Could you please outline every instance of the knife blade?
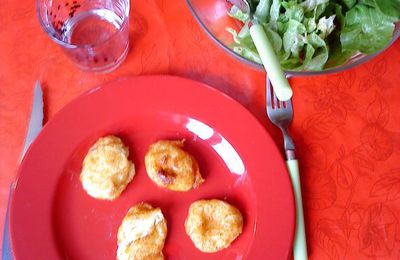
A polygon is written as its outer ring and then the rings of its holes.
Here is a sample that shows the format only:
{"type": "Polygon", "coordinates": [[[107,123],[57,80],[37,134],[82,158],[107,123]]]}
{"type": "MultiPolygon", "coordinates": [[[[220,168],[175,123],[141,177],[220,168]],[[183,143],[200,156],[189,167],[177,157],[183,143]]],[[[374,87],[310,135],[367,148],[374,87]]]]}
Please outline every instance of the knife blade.
{"type": "Polygon", "coordinates": [[[23,158],[26,152],[30,145],[39,133],[42,127],[43,121],[43,98],[42,89],[39,81],[36,81],[34,93],[33,103],[32,108],[31,115],[26,136],[23,150],[21,158],[23,158]]]}
{"type": "MultiPolygon", "coordinates": [[[[37,136],[42,128],[43,120],[43,98],[42,89],[39,81],[36,81],[34,92],[33,103],[27,132],[21,157],[21,161],[24,156],[27,150],[33,141],[37,136]]],[[[10,242],[9,231],[9,204],[12,193],[14,187],[14,183],[12,183],[10,189],[5,221],[3,235],[2,256],[2,260],[10,260],[14,259],[13,256],[10,242]]]]}

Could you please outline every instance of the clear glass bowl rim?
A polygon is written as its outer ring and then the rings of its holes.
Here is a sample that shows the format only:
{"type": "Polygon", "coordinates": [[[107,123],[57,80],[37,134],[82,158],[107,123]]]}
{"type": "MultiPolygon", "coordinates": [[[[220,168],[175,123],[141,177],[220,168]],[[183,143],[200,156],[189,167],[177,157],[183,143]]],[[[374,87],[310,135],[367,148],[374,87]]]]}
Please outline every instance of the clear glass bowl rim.
{"type": "MultiPolygon", "coordinates": [[[[285,70],[285,73],[289,76],[312,76],[329,74],[341,72],[350,69],[368,61],[375,57],[386,50],[389,47],[399,38],[400,34],[400,27],[398,23],[395,29],[394,34],[390,43],[381,50],[373,54],[366,55],[352,62],[342,65],[336,67],[330,68],[320,71],[297,71],[285,70]]],[[[264,67],[260,64],[245,58],[235,52],[230,48],[223,43],[212,34],[202,20],[198,14],[194,6],[192,5],[191,0],[185,0],[192,14],[201,27],[212,40],[214,42],[220,47],[233,56],[244,63],[250,65],[250,66],[259,70],[264,70],[264,67]]]]}

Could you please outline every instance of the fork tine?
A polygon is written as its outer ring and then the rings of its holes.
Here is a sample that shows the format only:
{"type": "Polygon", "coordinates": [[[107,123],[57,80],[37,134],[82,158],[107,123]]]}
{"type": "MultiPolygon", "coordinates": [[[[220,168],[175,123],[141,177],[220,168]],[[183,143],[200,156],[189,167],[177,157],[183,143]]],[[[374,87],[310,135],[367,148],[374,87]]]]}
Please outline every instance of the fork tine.
{"type": "Polygon", "coordinates": [[[267,106],[272,108],[272,104],[271,89],[271,84],[269,79],[267,76],[267,83],[266,94],[266,98],[267,106]]]}
{"type": "Polygon", "coordinates": [[[269,92],[272,97],[271,99],[272,101],[272,109],[278,109],[283,108],[283,102],[280,101],[277,97],[274,90],[272,85],[269,79],[269,77],[267,81],[269,85],[269,92]]]}
{"type": "Polygon", "coordinates": [[[274,108],[277,109],[283,108],[282,102],[278,99],[274,91],[272,90],[273,95],[274,97],[274,101],[275,105],[274,108]]]}
{"type": "Polygon", "coordinates": [[[292,113],[293,110],[292,105],[291,99],[290,99],[286,101],[280,101],[277,97],[274,91],[270,81],[267,76],[267,104],[271,109],[276,110],[288,110],[292,113]]]}
{"type": "Polygon", "coordinates": [[[292,104],[292,103],[291,99],[290,99],[286,101],[286,109],[293,111],[292,104]]]}

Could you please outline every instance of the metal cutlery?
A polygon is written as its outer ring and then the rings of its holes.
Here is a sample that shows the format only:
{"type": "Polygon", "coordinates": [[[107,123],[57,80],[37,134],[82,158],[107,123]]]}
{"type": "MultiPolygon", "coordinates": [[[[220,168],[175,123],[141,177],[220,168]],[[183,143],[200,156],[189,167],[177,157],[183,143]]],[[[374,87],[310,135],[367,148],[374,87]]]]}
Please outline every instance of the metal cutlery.
{"type": "MultiPolygon", "coordinates": [[[[37,136],[42,128],[43,120],[43,98],[41,86],[38,80],[35,85],[34,93],[33,102],[30,119],[27,132],[23,150],[21,156],[21,161],[24,156],[26,152],[30,145],[37,136]]],[[[10,188],[8,204],[7,208],[3,234],[2,256],[2,260],[9,260],[14,259],[13,256],[10,242],[9,231],[9,204],[13,189],[14,189],[14,183],[12,183],[10,188]]]]}
{"type": "Polygon", "coordinates": [[[293,118],[293,110],[292,103],[290,99],[284,102],[279,100],[271,87],[271,82],[267,77],[266,96],[266,108],[267,114],[271,122],[281,130],[284,140],[284,148],[287,161],[286,161],[292,183],[296,204],[296,225],[293,249],[293,254],[294,260],[301,260],[308,259],[307,255],[307,251],[305,231],[303,211],[301,191],[298,162],[295,156],[295,147],[292,139],[288,132],[288,128],[293,118]]]}

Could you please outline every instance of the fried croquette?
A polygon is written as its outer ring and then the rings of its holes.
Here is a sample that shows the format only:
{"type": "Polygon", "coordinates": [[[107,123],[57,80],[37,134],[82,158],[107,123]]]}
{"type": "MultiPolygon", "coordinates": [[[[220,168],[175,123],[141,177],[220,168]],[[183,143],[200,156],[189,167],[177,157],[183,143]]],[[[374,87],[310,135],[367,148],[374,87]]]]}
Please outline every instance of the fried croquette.
{"type": "Polygon", "coordinates": [[[155,259],[165,259],[162,252],[167,234],[167,224],[162,212],[159,208],[153,208],[149,203],[140,203],[130,208],[123,220],[119,228],[117,237],[118,241],[117,259],[121,260],[130,259],[128,260],[155,259]]]}
{"type": "Polygon", "coordinates": [[[184,145],[185,139],[177,141],[161,140],[151,145],[145,157],[145,165],[147,173],[151,180],[157,185],[161,187],[176,191],[187,191],[200,185],[204,180],[201,175],[197,161],[192,156],[182,149],[184,145]]]}
{"type": "Polygon", "coordinates": [[[199,200],[191,204],[188,215],[185,222],[185,229],[195,246],[197,248],[201,251],[207,253],[211,253],[219,251],[226,248],[241,234],[243,225],[243,218],[241,213],[238,209],[224,201],[213,199],[211,200],[199,200]]]}
{"type": "Polygon", "coordinates": [[[80,177],[84,190],[91,196],[98,199],[114,200],[116,198],[120,196],[120,195],[133,178],[135,174],[135,167],[133,163],[128,160],[129,152],[128,148],[123,143],[120,138],[111,135],[111,136],[102,137],[92,146],[84,159],[80,177]]]}

